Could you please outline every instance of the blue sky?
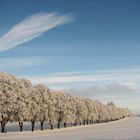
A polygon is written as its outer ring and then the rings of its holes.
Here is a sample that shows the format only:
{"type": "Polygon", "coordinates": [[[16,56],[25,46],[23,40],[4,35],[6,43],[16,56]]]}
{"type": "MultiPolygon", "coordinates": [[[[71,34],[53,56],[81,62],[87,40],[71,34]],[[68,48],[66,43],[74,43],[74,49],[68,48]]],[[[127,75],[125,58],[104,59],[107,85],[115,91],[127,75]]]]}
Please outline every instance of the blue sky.
{"type": "Polygon", "coordinates": [[[26,77],[32,80],[34,83],[41,82],[46,84],[52,88],[58,89],[71,90],[74,94],[85,97],[89,97],[99,99],[105,103],[110,100],[112,100],[121,106],[129,106],[134,113],[138,113],[140,106],[139,107],[140,96],[139,92],[140,86],[140,38],[140,1],[136,0],[58,0],[23,0],[25,1],[17,0],[1,0],[0,3],[0,71],[3,71],[11,73],[19,77],[26,77]]]}

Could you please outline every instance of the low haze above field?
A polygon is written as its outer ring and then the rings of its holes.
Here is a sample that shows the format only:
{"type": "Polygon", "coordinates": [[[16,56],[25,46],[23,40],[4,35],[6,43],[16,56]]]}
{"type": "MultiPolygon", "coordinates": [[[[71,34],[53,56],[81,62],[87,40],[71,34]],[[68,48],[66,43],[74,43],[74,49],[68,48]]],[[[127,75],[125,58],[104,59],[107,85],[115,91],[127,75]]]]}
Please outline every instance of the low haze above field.
{"type": "Polygon", "coordinates": [[[130,108],[133,113],[138,113],[140,106],[139,104],[140,100],[140,34],[140,1],[136,0],[58,0],[23,0],[25,1],[17,0],[0,0],[0,71],[11,73],[19,77],[25,77],[29,79],[34,83],[45,83],[51,88],[70,91],[72,94],[84,97],[88,97],[106,102],[113,100],[118,105],[130,108]]]}

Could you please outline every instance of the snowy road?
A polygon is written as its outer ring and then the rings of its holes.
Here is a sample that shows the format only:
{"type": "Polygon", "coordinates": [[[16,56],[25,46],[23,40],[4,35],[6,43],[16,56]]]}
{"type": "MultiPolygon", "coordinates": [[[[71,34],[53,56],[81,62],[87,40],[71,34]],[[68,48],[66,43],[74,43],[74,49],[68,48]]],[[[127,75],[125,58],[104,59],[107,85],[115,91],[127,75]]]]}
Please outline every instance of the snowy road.
{"type": "Polygon", "coordinates": [[[5,134],[0,134],[0,140],[103,140],[101,139],[110,140],[133,140],[140,140],[140,117],[130,117],[132,118],[128,118],[121,120],[117,121],[103,124],[97,124],[90,126],[86,126],[76,127],[58,130],[49,131],[51,130],[49,130],[41,132],[40,131],[30,132],[21,132],[23,133],[17,132],[12,132],[5,134]]]}

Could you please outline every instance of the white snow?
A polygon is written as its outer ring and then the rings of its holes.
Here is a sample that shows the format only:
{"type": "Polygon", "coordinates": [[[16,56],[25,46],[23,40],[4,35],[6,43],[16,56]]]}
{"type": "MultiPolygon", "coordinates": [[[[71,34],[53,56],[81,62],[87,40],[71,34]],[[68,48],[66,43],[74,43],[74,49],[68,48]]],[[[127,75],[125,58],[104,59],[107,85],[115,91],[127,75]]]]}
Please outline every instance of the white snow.
{"type": "Polygon", "coordinates": [[[110,123],[96,124],[88,126],[81,126],[63,129],[57,130],[57,129],[52,131],[50,130],[41,131],[37,130],[34,132],[28,132],[30,131],[22,132],[11,132],[3,134],[0,133],[0,140],[39,140],[82,140],[103,140],[101,139],[110,140],[131,140],[140,139],[140,117],[129,117],[131,118],[126,118],[122,120],[111,122],[110,123]]]}

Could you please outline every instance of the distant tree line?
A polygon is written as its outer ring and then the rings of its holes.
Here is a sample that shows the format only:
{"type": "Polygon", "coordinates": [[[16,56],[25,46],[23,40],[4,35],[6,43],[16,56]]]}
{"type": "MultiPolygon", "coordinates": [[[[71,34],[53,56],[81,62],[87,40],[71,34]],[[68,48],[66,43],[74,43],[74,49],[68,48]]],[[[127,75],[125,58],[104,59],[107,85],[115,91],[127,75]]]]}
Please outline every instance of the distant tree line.
{"type": "Polygon", "coordinates": [[[57,127],[60,128],[60,123],[63,123],[66,128],[68,122],[71,126],[76,125],[86,125],[95,123],[106,122],[117,120],[131,115],[130,109],[126,108],[120,108],[116,107],[114,103],[110,102],[106,105],[103,104],[96,100],[92,100],[87,98],[82,98],[73,96],[65,92],[59,91],[54,91],[49,89],[49,88],[42,84],[34,85],[27,79],[18,79],[10,74],[4,73],[0,73],[0,114],[1,132],[5,132],[5,125],[9,122],[18,122],[19,124],[20,131],[23,131],[23,126],[25,121],[31,121],[31,130],[34,131],[35,123],[39,121],[41,130],[43,130],[44,121],[45,122],[49,123],[52,130],[54,128],[54,124],[57,124],[57,127]]]}

